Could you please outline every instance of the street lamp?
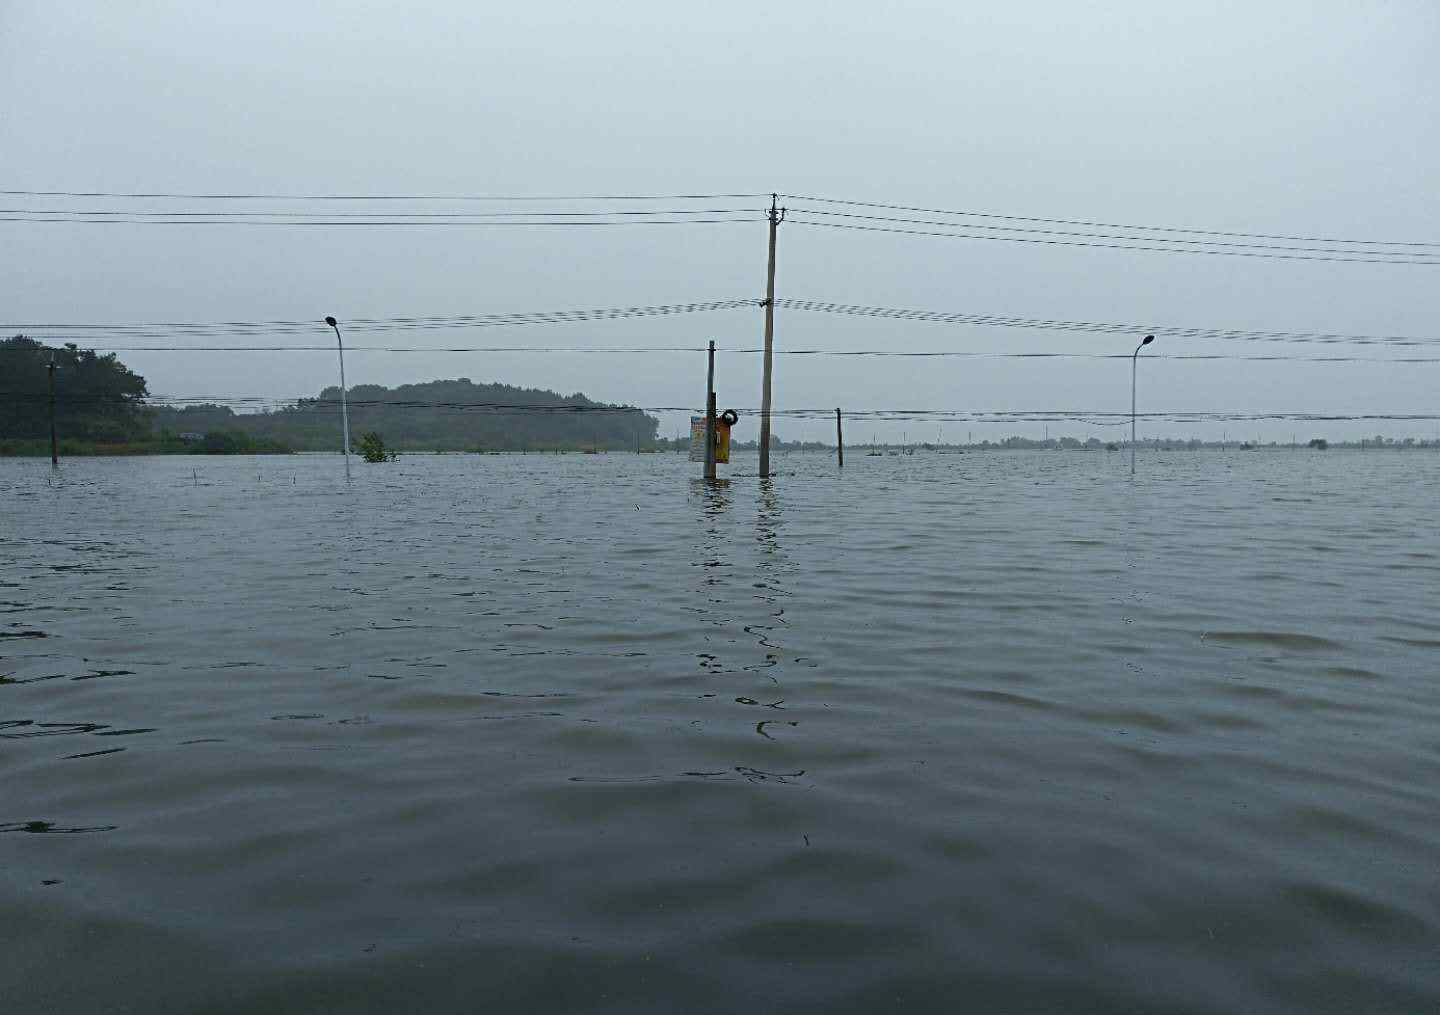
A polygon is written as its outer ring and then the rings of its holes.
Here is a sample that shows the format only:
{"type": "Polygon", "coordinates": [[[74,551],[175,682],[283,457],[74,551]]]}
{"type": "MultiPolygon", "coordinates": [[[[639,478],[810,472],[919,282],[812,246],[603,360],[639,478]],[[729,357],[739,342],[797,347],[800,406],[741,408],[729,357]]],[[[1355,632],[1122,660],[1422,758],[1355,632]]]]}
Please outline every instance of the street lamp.
{"type": "Polygon", "coordinates": [[[1139,354],[1142,349],[1154,341],[1154,334],[1145,336],[1132,355],[1132,426],[1131,455],[1131,471],[1133,476],[1135,472],[1136,419],[1136,374],[1139,354]]]}
{"type": "Polygon", "coordinates": [[[325,316],[325,323],[335,331],[339,353],[340,383],[342,411],[343,449],[347,479],[350,479],[350,443],[348,423],[348,410],[346,402],[346,390],[343,359],[343,342],[336,318],[332,316],[325,316]]]}

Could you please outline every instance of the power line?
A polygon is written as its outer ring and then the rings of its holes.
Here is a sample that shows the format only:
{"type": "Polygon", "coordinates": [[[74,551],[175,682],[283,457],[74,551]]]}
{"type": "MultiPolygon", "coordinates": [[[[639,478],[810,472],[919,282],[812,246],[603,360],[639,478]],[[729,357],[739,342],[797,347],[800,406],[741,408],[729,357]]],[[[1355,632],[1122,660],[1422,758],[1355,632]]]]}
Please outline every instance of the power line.
{"type": "Polygon", "coordinates": [[[133,192],[0,189],[0,195],[11,196],[125,199],[263,200],[318,201],[445,201],[468,202],[523,202],[697,200],[744,199],[761,199],[771,196],[767,193],[619,194],[533,195],[417,194],[304,194],[222,192],[201,193],[189,192],[133,192]]]}
{"type": "MultiPolygon", "coordinates": [[[[944,350],[897,351],[893,350],[843,350],[797,349],[776,351],[775,355],[855,357],[907,358],[1050,359],[1130,360],[1130,353],[1086,353],[1041,351],[1019,352],[987,352],[944,350]]],[[[1231,361],[1276,362],[1355,363],[1362,362],[1408,364],[1440,363],[1440,357],[1391,357],[1215,354],[1173,354],[1156,353],[1145,356],[1147,361],[1231,361]]],[[[759,354],[760,349],[725,349],[717,348],[717,352],[759,354]]],[[[644,350],[698,352],[698,348],[644,350]]]]}
{"type": "MultiPolygon", "coordinates": [[[[817,208],[798,208],[794,211],[817,216],[943,227],[955,238],[1024,240],[1018,237],[975,235],[979,232],[1021,232],[1128,241],[1115,248],[1174,252],[1195,247],[1191,252],[1221,253],[1218,247],[1295,252],[1285,259],[1323,260],[1329,258],[1297,255],[1324,253],[1320,248],[1279,246],[1272,243],[1231,243],[1226,240],[1258,240],[1346,247],[1401,248],[1376,251],[1330,250],[1329,254],[1381,254],[1373,263],[1429,263],[1427,251],[1440,251],[1440,242],[1362,239],[1320,234],[1267,233],[1107,221],[1085,218],[1023,215],[827,197],[818,195],[786,194],[790,198],[815,204],[947,217],[941,220],[841,212],[817,208]],[[983,222],[1012,222],[1118,230],[1149,235],[1119,235],[988,225],[983,222]]],[[[768,195],[742,192],[661,194],[615,193],[517,195],[449,194],[383,194],[60,190],[5,188],[0,195],[29,198],[133,200],[271,201],[364,203],[369,202],[546,203],[752,200],[768,195]]],[[[14,208],[0,211],[0,221],[159,224],[150,220],[183,220],[183,224],[259,224],[261,219],[315,220],[315,225],[338,225],[347,219],[363,225],[395,225],[397,216],[410,226],[423,219],[457,224],[462,219],[527,217],[527,213],[463,213],[459,212],[367,213],[266,212],[262,210],[177,212],[14,208]]],[[[529,213],[528,218],[596,216],[604,212],[569,211],[529,213]]],[[[748,209],[687,209],[669,212],[690,216],[708,212],[752,211],[748,209]]],[[[1108,244],[1031,239],[1027,241],[1082,246],[1112,246],[1108,244]]],[[[866,231],[910,232],[923,235],[941,234],[871,226],[866,231]]],[[[803,224],[840,227],[840,223],[797,220],[803,224]]],[[[1231,249],[1232,256],[1263,256],[1231,249]]],[[[538,226],[537,220],[514,223],[538,226]]],[[[1365,262],[1365,257],[1344,257],[1365,262]]]]}
{"type": "Polygon", "coordinates": [[[879,233],[885,233],[959,239],[973,239],[1054,246],[1112,249],[1166,253],[1242,257],[1269,259],[1384,264],[1440,265],[1440,260],[1363,257],[1321,256],[1301,254],[1265,253],[1247,251],[1200,249],[1186,249],[1138,244],[1030,238],[949,231],[924,230],[818,221],[812,219],[794,218],[789,221],[802,226],[879,233]]]}
{"type": "MultiPolygon", "coordinates": [[[[707,351],[704,346],[641,346],[627,347],[605,346],[380,346],[347,344],[346,353],[433,354],[700,354],[707,351]]],[[[789,349],[773,351],[778,356],[855,358],[1060,359],[1097,360],[1129,360],[1129,353],[1093,353],[1040,351],[996,352],[949,350],[921,350],[903,351],[879,349],[833,350],[823,349],[789,349]]],[[[1428,364],[1440,363],[1440,357],[1314,356],[1298,355],[1196,354],[1156,354],[1147,355],[1147,361],[1215,361],[1428,364]]],[[[335,352],[334,345],[235,345],[213,346],[105,345],[97,347],[109,352],[254,353],[335,352]]],[[[764,353],[762,348],[732,348],[716,347],[717,354],[758,355],[764,353]]]]}
{"type": "MultiPolygon", "coordinates": [[[[0,190],[2,196],[119,199],[369,202],[538,202],[704,200],[764,199],[769,193],[746,192],[650,194],[637,193],[535,194],[365,194],[323,193],[48,190],[10,188],[0,190]]],[[[837,198],[806,194],[782,194],[789,199],[825,204],[967,218],[1050,224],[1163,233],[1365,246],[1440,248],[1440,242],[1361,239],[1335,236],[1253,232],[1104,221],[1091,219],[1033,216],[837,198]]]]}
{"type": "Polygon", "coordinates": [[[960,217],[1055,224],[1142,231],[1318,243],[1329,243],[1351,245],[1401,246],[1440,248],[1440,242],[1427,242],[1355,239],[1323,236],[1243,232],[1168,226],[1142,225],[1067,218],[1055,218],[959,210],[953,210],[802,195],[787,194],[783,197],[820,203],[960,217]]]}
{"type": "Polygon", "coordinates": [[[987,314],[964,311],[938,311],[870,306],[801,299],[776,299],[776,306],[799,311],[946,324],[962,324],[979,326],[1131,335],[1152,333],[1168,337],[1275,342],[1372,345],[1421,346],[1436,344],[1440,339],[1395,335],[1375,335],[1319,332],[1297,332],[1108,322],[1074,321],[987,314]]]}
{"type": "MultiPolygon", "coordinates": [[[[918,225],[932,225],[983,231],[987,233],[1002,232],[1156,243],[1185,248],[1196,247],[1195,253],[1215,252],[1208,248],[1226,248],[1365,255],[1372,256],[1421,258],[1428,259],[1440,256],[1440,250],[1436,253],[1396,250],[1361,250],[1334,247],[1299,246],[1270,243],[1236,242],[1224,240],[1154,237],[1141,235],[1069,231],[1034,227],[1000,226],[939,220],[828,211],[794,207],[793,212],[842,219],[918,225]]],[[[1008,239],[1002,236],[989,236],[981,238],[1008,239]]]]}
{"type": "Polygon", "coordinates": [[[118,217],[130,215],[147,218],[276,218],[319,219],[342,218],[373,219],[446,219],[465,220],[523,218],[556,218],[571,219],[621,217],[651,217],[669,215],[761,214],[763,210],[752,208],[630,209],[543,211],[534,210],[494,212],[385,212],[327,211],[323,212],[246,210],[242,211],[192,210],[182,211],[161,211],[0,208],[0,215],[74,216],[118,217]]]}
{"type": "MultiPolygon", "coordinates": [[[[349,319],[343,322],[347,333],[488,327],[567,323],[713,312],[753,307],[757,301],[750,299],[726,299],[673,304],[508,313],[349,319]]],[[[259,332],[277,334],[328,332],[328,328],[319,320],[271,320],[262,321],[98,323],[16,323],[0,325],[5,330],[28,332],[62,331],[84,333],[118,333],[128,338],[163,337],[174,335],[193,337],[213,337],[226,334],[249,335],[259,332]]],[[[75,338],[83,335],[72,334],[64,337],[75,338]]]]}
{"type": "Polygon", "coordinates": [[[139,218],[133,217],[121,218],[70,217],[42,218],[15,216],[0,216],[0,222],[19,222],[55,224],[136,225],[165,226],[205,225],[301,227],[458,227],[480,228],[503,227],[593,227],[616,226],[663,226],[738,223],[761,221],[759,216],[669,219],[579,220],[532,219],[522,220],[423,220],[343,219],[335,218],[298,220],[219,218],[215,217],[174,219],[139,218]]]}
{"type": "MultiPolygon", "coordinates": [[[[968,311],[945,311],[860,305],[818,300],[777,298],[776,307],[800,311],[930,323],[1123,335],[1154,333],[1170,338],[1183,338],[1331,344],[1425,346],[1440,343],[1440,338],[1329,332],[1302,332],[1139,323],[1075,321],[991,314],[968,311]]],[[[374,333],[572,323],[751,309],[759,302],[748,297],[661,305],[484,314],[350,318],[345,324],[347,333],[374,333]]],[[[12,323],[0,325],[0,331],[28,333],[30,337],[69,341],[120,336],[129,339],[180,337],[192,338],[329,333],[319,320],[273,320],[204,322],[12,323]]],[[[526,351],[522,349],[476,346],[456,351],[526,351]]],[[[833,354],[902,354],[892,350],[858,350],[833,354]]],[[[830,350],[779,350],[780,354],[831,354],[830,350]]],[[[692,347],[678,347],[673,351],[692,351],[692,347]]],[[[937,355],[941,353],[918,352],[914,355],[937,355]]],[[[250,347],[237,347],[234,351],[250,351],[250,347]]],[[[125,352],[128,347],[106,346],[125,352]]],[[[270,347],[256,347],[254,351],[268,351],[270,347]]]]}

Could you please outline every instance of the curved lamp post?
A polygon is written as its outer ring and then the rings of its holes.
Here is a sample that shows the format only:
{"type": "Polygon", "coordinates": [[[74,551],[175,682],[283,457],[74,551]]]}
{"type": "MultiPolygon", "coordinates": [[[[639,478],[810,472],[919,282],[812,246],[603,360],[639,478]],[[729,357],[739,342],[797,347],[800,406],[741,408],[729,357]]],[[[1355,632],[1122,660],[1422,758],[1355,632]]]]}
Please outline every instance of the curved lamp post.
{"type": "Polygon", "coordinates": [[[1132,428],[1131,451],[1131,471],[1133,476],[1135,472],[1136,420],[1136,374],[1139,354],[1143,348],[1154,341],[1155,336],[1151,334],[1144,337],[1132,355],[1132,428]]]}
{"type": "Polygon", "coordinates": [[[350,441],[348,423],[348,410],[346,402],[346,390],[343,360],[343,342],[336,318],[332,316],[325,316],[325,323],[335,331],[339,353],[340,382],[342,413],[343,451],[347,480],[350,476],[350,441]]]}

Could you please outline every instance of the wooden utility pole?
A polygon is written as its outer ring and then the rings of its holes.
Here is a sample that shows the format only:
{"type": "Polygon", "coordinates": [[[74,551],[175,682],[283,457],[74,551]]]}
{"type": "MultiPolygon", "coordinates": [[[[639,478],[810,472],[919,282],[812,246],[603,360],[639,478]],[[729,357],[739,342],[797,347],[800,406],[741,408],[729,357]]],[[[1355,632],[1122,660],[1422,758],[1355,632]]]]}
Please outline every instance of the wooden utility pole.
{"type": "Polygon", "coordinates": [[[56,402],[55,397],[55,365],[53,357],[48,364],[48,399],[50,443],[52,466],[58,465],[58,456],[55,415],[56,402]]]}
{"type": "Polygon", "coordinates": [[[769,459],[771,425],[774,303],[776,262],[776,245],[778,225],[784,220],[785,209],[778,208],[778,194],[772,194],[772,204],[767,214],[769,225],[768,256],[764,332],[763,373],[759,443],[759,475],[762,479],[770,476],[769,459]]]}
{"type": "Polygon", "coordinates": [[[714,365],[715,345],[712,339],[708,346],[708,360],[705,431],[704,471],[703,475],[705,480],[714,480],[716,476],[716,431],[715,424],[716,398],[714,390],[714,365]]]}
{"type": "Polygon", "coordinates": [[[837,407],[835,411],[836,417],[837,449],[838,467],[843,469],[844,461],[844,451],[841,409],[837,407]]]}

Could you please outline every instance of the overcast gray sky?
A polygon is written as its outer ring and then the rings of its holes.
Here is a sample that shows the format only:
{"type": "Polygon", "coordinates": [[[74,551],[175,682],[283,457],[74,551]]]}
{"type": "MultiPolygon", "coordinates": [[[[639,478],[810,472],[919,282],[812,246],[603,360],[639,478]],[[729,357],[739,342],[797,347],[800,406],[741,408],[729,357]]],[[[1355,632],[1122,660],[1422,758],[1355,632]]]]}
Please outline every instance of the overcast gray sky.
{"type": "MultiPolygon", "coordinates": [[[[381,194],[794,193],[946,209],[1250,232],[1440,242],[1436,196],[1439,9],[1433,2],[904,3],[595,3],[89,2],[0,0],[0,189],[381,194]]],[[[265,320],[471,314],[672,303],[764,295],[765,225],[755,223],[603,228],[304,228],[0,222],[0,320],[9,323],[265,320]]],[[[780,227],[778,296],[1073,321],[1440,336],[1440,266],[1297,261],[1066,247],[824,229],[788,223],[780,227]]],[[[778,358],[778,407],[1128,410],[1129,370],[1123,361],[778,358]]],[[[1440,365],[1156,361],[1142,364],[1141,409],[1440,413],[1440,365]]],[[[346,360],[349,381],[391,384],[455,376],[539,386],[643,405],[700,405],[704,360],[695,355],[355,354],[346,360]]],[[[780,311],[776,347],[1131,352],[1131,337],[925,324],[780,311]]],[[[158,394],[303,396],[335,381],[333,354],[124,353],[158,394]]],[[[712,315],[398,336],[407,344],[758,346],[759,309],[712,315]]],[[[1206,436],[1434,435],[1435,424],[1157,425],[1155,431],[1206,436]]],[[[720,404],[758,406],[759,357],[720,357],[720,404]]],[[[1347,350],[1166,337],[1153,351],[1325,355],[1347,350]]],[[[215,203],[6,197],[5,208],[180,209],[215,203]]],[[[948,437],[1038,434],[1041,425],[948,425],[948,437]]],[[[933,424],[862,425],[856,436],[932,438],[933,424]]],[[[829,436],[827,425],[778,421],[781,437],[829,436]]],[[[1051,433],[1105,433],[1052,423],[1051,433]]]]}

